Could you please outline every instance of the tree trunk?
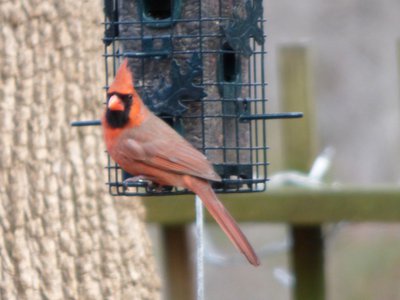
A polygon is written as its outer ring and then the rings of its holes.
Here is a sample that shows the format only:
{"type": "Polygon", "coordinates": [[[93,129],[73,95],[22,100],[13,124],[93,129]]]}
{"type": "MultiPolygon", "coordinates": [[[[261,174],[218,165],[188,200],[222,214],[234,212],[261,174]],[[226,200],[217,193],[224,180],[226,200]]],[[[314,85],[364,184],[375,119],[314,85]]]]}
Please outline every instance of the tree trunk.
{"type": "Polygon", "coordinates": [[[139,200],[132,199],[136,209],[128,211],[118,207],[107,193],[103,168],[106,162],[100,127],[78,129],[69,127],[72,120],[98,119],[102,111],[104,75],[102,57],[102,1],[34,0],[20,1],[1,1],[0,6],[0,299],[157,299],[159,291],[150,245],[143,220],[144,211],[139,200]]]}

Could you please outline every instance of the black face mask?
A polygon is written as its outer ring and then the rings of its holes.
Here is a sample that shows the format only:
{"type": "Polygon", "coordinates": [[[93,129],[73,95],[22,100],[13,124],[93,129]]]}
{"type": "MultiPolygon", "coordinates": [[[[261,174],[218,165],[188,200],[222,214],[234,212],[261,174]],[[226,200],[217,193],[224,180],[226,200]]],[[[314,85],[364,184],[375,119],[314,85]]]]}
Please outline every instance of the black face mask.
{"type": "MultiPolygon", "coordinates": [[[[129,121],[129,117],[130,111],[132,104],[132,96],[130,95],[121,95],[117,94],[117,95],[122,101],[124,106],[124,110],[122,111],[115,111],[108,109],[107,108],[106,115],[106,119],[110,127],[115,128],[123,128],[129,121]]],[[[114,94],[110,94],[108,99],[110,99],[110,97],[114,94]]]]}

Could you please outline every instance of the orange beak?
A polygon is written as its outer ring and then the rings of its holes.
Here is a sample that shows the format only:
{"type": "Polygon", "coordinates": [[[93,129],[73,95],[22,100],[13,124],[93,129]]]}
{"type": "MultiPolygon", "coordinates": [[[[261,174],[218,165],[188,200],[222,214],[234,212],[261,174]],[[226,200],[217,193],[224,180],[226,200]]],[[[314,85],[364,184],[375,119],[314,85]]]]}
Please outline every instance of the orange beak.
{"type": "Polygon", "coordinates": [[[108,109],[110,109],[112,111],[124,111],[125,108],[124,105],[121,100],[117,95],[112,95],[109,100],[108,103],[108,109]]]}

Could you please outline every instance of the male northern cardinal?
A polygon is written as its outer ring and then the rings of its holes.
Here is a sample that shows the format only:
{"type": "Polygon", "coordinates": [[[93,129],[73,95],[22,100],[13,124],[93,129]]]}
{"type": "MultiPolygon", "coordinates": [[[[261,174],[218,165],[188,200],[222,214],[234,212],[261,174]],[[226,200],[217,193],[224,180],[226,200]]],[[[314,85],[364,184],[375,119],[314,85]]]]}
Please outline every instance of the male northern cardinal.
{"type": "Polygon", "coordinates": [[[133,84],[133,76],[128,66],[128,60],[125,59],[117,72],[114,81],[108,89],[108,100],[102,122],[105,143],[110,156],[127,172],[134,175],[133,180],[143,179],[148,180],[160,185],[183,187],[192,191],[200,197],[205,206],[233,243],[246,257],[250,263],[256,266],[260,264],[258,258],[253,249],[235,221],[219,200],[208,181],[221,181],[220,177],[213,169],[210,163],[204,155],[197,150],[166,123],[151,112],[144,104],[142,100],[135,90],[133,84]]]}

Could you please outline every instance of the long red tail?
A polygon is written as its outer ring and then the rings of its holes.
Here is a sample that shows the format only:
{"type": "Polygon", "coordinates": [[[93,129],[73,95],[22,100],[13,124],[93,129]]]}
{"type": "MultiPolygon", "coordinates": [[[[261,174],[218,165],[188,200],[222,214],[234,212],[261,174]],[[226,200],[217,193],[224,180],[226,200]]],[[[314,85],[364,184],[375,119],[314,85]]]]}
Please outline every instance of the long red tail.
{"type": "Polygon", "coordinates": [[[255,266],[260,265],[259,259],[254,250],[241,230],[236,222],[217,197],[210,185],[207,181],[189,176],[187,176],[185,182],[188,188],[198,195],[209,212],[236,247],[243,253],[251,264],[255,266]]]}

